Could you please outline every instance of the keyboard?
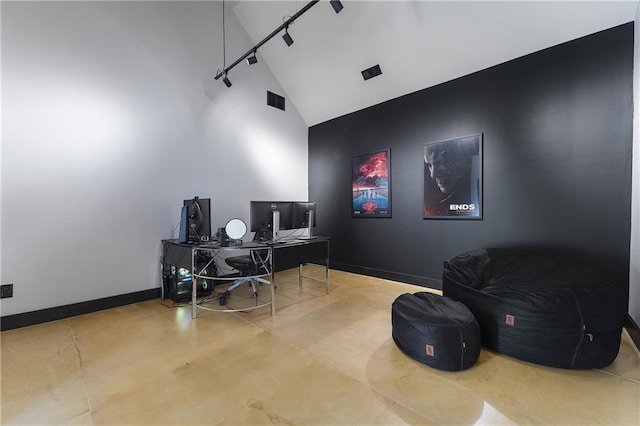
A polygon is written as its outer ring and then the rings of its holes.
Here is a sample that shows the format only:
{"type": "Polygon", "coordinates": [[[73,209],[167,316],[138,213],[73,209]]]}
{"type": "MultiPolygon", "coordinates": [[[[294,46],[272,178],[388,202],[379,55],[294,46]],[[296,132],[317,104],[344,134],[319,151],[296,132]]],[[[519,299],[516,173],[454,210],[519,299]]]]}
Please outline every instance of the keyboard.
{"type": "Polygon", "coordinates": [[[287,241],[279,240],[275,240],[277,241],[271,240],[267,240],[263,241],[260,241],[259,244],[268,245],[274,245],[285,244],[286,242],[287,241]]]}

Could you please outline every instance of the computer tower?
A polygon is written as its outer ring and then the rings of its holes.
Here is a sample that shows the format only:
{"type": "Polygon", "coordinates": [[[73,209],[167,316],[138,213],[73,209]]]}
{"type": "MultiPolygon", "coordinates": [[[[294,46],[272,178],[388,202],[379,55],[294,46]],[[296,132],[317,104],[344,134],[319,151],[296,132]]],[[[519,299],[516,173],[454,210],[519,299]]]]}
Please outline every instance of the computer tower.
{"type": "MultiPolygon", "coordinates": [[[[170,299],[177,303],[183,303],[191,301],[192,295],[192,275],[190,269],[184,268],[168,264],[164,262],[162,266],[164,294],[164,299],[170,299]]],[[[205,297],[210,295],[216,283],[216,280],[208,279],[198,278],[197,294],[197,298],[205,297]]],[[[203,257],[198,259],[198,265],[199,275],[205,275],[216,276],[217,274],[215,263],[210,263],[206,269],[205,267],[211,258],[203,257]]]]}

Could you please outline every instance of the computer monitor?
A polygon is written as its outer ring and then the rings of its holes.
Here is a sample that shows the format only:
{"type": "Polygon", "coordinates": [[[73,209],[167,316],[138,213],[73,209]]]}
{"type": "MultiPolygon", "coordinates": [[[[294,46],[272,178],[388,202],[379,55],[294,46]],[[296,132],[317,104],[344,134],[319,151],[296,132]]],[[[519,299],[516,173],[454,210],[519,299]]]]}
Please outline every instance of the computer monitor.
{"type": "Polygon", "coordinates": [[[192,199],[183,201],[183,207],[187,207],[188,233],[188,242],[198,242],[204,240],[209,240],[211,236],[210,200],[207,198],[200,198],[196,196],[192,199]]]}
{"type": "Polygon", "coordinates": [[[278,234],[280,230],[289,229],[293,229],[293,202],[279,201],[250,201],[250,232],[259,232],[265,235],[265,239],[277,240],[279,236],[278,234]],[[276,219],[274,224],[274,215],[276,219]]]}
{"type": "Polygon", "coordinates": [[[299,229],[302,228],[306,228],[308,231],[308,237],[311,238],[313,233],[313,229],[316,225],[316,206],[314,202],[293,202],[293,228],[299,229]]]}

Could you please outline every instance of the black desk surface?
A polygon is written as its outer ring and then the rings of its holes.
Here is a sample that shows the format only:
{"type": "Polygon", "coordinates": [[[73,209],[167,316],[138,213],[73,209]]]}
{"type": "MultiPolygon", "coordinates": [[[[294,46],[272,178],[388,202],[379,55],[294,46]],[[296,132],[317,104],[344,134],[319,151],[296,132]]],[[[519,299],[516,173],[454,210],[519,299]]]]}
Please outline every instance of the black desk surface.
{"type": "Polygon", "coordinates": [[[236,249],[240,250],[245,249],[273,248],[273,271],[275,272],[293,268],[305,263],[310,263],[315,261],[326,262],[328,267],[329,255],[329,237],[315,237],[310,239],[283,240],[277,243],[248,241],[238,245],[220,246],[217,242],[187,243],[179,243],[177,239],[167,240],[162,240],[163,248],[163,263],[189,269],[191,268],[191,252],[193,248],[231,250],[236,249]]]}

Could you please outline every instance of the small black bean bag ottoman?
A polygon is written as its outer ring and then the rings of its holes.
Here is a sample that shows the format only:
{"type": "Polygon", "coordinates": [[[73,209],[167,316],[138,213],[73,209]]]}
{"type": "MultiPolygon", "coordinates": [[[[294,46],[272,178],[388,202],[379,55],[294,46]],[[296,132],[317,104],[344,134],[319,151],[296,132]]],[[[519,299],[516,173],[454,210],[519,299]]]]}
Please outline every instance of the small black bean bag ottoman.
{"type": "Polygon", "coordinates": [[[436,369],[448,371],[458,371],[471,367],[478,359],[481,347],[479,325],[470,311],[463,304],[441,296],[426,292],[420,292],[413,294],[402,294],[392,303],[392,336],[397,346],[405,353],[412,358],[436,369]]]}
{"type": "Polygon", "coordinates": [[[497,352],[530,362],[559,368],[578,369],[598,368],[609,365],[618,355],[625,311],[624,298],[621,289],[607,274],[595,267],[592,261],[567,252],[534,249],[494,248],[464,253],[445,263],[443,274],[443,294],[466,305],[473,313],[480,326],[482,345],[497,352]]]}

